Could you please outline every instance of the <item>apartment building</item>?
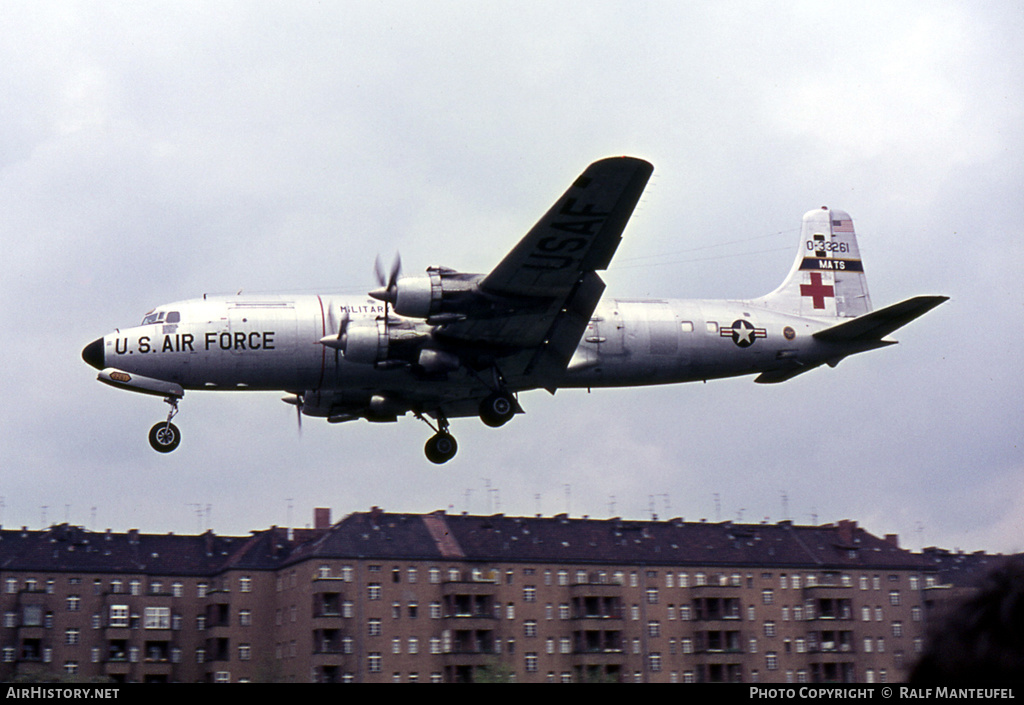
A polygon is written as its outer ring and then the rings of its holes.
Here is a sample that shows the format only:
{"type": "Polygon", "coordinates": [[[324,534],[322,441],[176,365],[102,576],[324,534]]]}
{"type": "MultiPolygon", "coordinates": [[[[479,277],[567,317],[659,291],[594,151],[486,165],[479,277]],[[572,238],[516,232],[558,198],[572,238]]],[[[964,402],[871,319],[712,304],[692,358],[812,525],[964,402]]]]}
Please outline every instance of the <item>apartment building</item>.
{"type": "Polygon", "coordinates": [[[44,531],[0,531],[0,678],[43,673],[120,681],[453,682],[512,679],[522,682],[898,682],[922,647],[925,587],[935,585],[935,568],[920,556],[899,548],[896,536],[876,537],[849,521],[823,526],[800,526],[787,522],[752,524],[606,519],[389,513],[374,507],[331,524],[328,510],[318,510],[313,530],[273,528],[239,537],[96,533],[61,524],[44,531]]]}

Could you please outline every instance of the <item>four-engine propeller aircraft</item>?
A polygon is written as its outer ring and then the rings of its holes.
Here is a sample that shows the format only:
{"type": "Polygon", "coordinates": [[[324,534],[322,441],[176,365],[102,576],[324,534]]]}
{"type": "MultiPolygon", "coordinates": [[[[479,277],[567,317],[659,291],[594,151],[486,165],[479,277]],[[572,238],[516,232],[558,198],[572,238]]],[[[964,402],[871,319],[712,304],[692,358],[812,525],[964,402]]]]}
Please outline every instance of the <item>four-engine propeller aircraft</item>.
{"type": "Polygon", "coordinates": [[[846,356],[893,344],[884,337],[945,301],[947,296],[918,296],[873,312],[851,219],[845,212],[823,208],[804,215],[797,257],[782,286],[764,297],[746,301],[601,299],[605,287],[597,272],[607,268],[654,167],[638,158],[607,158],[589,166],[545,215],[489,274],[471,274],[430,266],[423,277],[400,276],[398,262],[386,273],[377,268],[381,287],[362,298],[321,295],[206,297],[161,306],[146,314],[140,326],[117,330],[85,346],[82,359],[100,371],[98,380],[117,388],[164,397],[171,412],[149,432],[155,450],[169,453],[180,444],[180,431],[171,421],[186,390],[285,390],[300,416],[322,417],[333,423],[355,420],[392,421],[410,412],[435,430],[424,451],[432,462],[443,463],[455,456],[457,445],[448,425],[451,418],[477,415],[487,426],[502,426],[523,410],[516,395],[525,390],[666,384],[752,374],[762,383],[781,382],[825,364],[834,366],[846,356]]]}

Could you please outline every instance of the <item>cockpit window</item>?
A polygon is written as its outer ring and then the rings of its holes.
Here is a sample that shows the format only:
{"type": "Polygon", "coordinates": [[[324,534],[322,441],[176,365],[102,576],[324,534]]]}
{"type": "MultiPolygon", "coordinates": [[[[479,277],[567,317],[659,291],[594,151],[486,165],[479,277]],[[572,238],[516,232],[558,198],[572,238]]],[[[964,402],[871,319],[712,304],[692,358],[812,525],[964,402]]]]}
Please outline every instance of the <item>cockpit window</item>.
{"type": "Polygon", "coordinates": [[[141,325],[146,325],[164,323],[180,323],[180,313],[175,311],[166,312],[162,311],[161,311],[147,313],[142,321],[141,325]]]}

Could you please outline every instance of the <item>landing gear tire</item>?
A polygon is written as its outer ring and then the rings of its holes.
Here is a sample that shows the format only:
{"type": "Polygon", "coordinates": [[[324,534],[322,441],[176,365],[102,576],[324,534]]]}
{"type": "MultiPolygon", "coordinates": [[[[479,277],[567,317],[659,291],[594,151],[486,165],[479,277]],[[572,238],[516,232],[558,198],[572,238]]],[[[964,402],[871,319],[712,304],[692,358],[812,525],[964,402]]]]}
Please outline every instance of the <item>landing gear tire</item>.
{"type": "Polygon", "coordinates": [[[179,430],[173,423],[165,422],[160,422],[152,427],[149,434],[149,441],[152,448],[158,452],[163,453],[169,453],[176,449],[180,443],[181,439],[181,434],[179,430]]]}
{"type": "Polygon", "coordinates": [[[516,412],[516,403],[512,396],[505,392],[496,392],[482,401],[479,408],[479,415],[483,423],[494,428],[502,426],[512,419],[516,412]]]}
{"type": "Polygon", "coordinates": [[[427,440],[424,451],[427,459],[436,464],[442,464],[454,457],[457,451],[457,443],[454,437],[447,433],[439,432],[427,440]]]}

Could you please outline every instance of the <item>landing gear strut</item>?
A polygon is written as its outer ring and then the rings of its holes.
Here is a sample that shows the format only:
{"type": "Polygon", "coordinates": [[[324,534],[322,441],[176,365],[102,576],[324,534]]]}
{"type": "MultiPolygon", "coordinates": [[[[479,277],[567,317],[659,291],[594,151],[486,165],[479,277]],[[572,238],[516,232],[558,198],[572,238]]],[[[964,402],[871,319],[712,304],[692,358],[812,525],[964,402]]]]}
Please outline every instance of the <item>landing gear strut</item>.
{"type": "Polygon", "coordinates": [[[437,416],[439,425],[435,428],[423,415],[416,413],[417,418],[425,422],[435,431],[435,435],[428,439],[424,448],[425,455],[430,462],[437,464],[445,463],[454,457],[457,452],[458,446],[456,441],[449,431],[449,423],[447,417],[438,411],[437,416]]]}
{"type": "Polygon", "coordinates": [[[164,399],[171,407],[165,422],[158,423],[152,427],[149,433],[149,441],[152,448],[161,453],[169,453],[177,448],[181,440],[181,434],[179,430],[171,421],[178,412],[178,397],[171,396],[164,399]]]}

